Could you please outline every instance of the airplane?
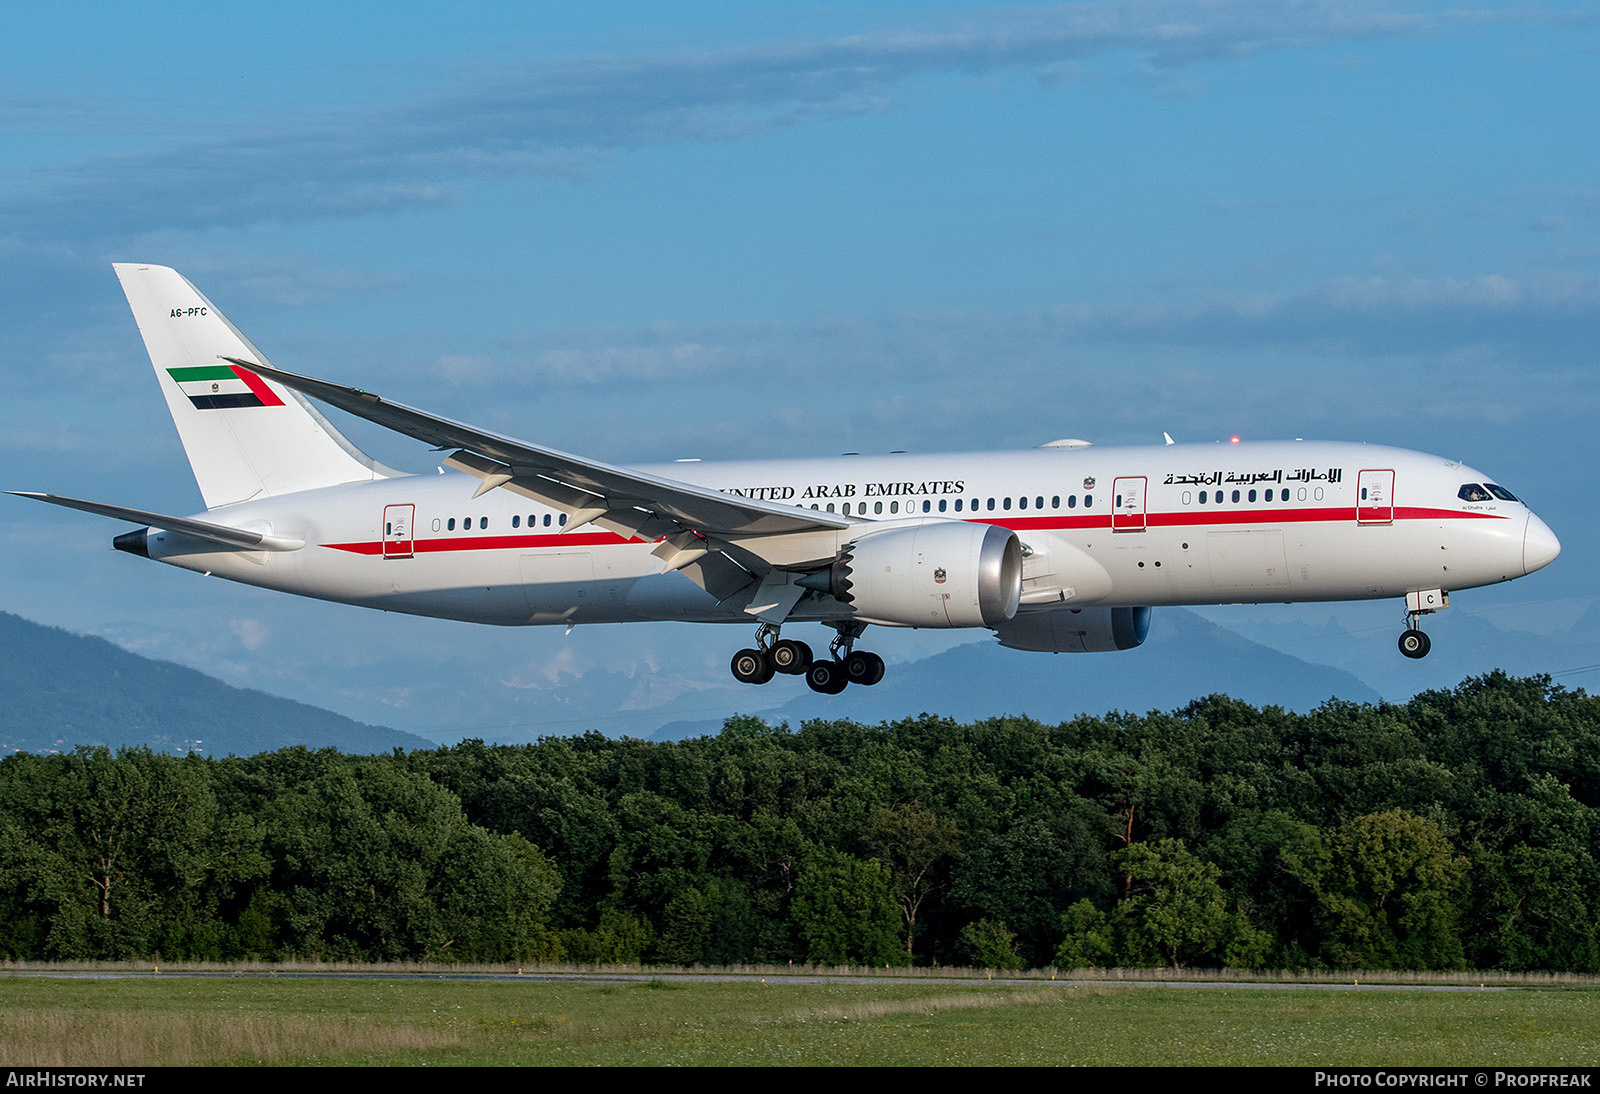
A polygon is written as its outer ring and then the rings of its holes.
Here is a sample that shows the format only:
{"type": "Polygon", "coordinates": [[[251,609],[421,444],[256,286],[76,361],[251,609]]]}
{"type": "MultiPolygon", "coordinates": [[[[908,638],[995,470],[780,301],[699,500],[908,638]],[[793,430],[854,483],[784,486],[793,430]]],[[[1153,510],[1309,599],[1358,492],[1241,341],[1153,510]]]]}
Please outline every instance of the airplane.
{"type": "Polygon", "coordinates": [[[1547,566],[1561,551],[1554,532],[1508,489],[1459,461],[1384,446],[1304,441],[1109,447],[1062,439],[1025,451],[612,465],[451,421],[355,388],[276,369],[187,279],[166,266],[114,265],[207,508],[185,518],[47,493],[19,495],[142,525],[113,539],[115,549],[236,582],[390,611],[508,626],[683,621],[755,625],[754,643],[732,655],[732,675],[750,685],[798,674],[819,694],[880,681],[884,659],[855,645],[867,626],[987,629],[1009,648],[1047,653],[1129,650],[1145,641],[1152,609],[1161,606],[1405,598],[1401,653],[1419,659],[1430,651],[1421,617],[1448,607],[1449,593],[1515,579],[1547,566]],[[450,452],[436,475],[401,474],[360,452],[312,403],[313,399],[450,452]],[[825,657],[781,630],[815,622],[835,632],[825,657]]]}

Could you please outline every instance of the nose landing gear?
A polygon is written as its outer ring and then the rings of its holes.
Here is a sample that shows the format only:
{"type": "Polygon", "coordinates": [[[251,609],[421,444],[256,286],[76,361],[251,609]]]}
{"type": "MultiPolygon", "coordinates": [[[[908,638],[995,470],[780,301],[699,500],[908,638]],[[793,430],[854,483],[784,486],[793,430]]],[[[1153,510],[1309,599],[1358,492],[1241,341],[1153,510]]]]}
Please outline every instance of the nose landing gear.
{"type": "Polygon", "coordinates": [[[1407,594],[1406,628],[1399,638],[1398,644],[1400,652],[1409,659],[1421,659],[1429,653],[1432,642],[1419,626],[1422,616],[1449,607],[1449,594],[1442,590],[1424,590],[1407,594]]]}
{"type": "Polygon", "coordinates": [[[1431,642],[1426,633],[1410,625],[1400,636],[1398,645],[1401,653],[1408,658],[1421,659],[1427,655],[1431,647],[1431,642]]]}

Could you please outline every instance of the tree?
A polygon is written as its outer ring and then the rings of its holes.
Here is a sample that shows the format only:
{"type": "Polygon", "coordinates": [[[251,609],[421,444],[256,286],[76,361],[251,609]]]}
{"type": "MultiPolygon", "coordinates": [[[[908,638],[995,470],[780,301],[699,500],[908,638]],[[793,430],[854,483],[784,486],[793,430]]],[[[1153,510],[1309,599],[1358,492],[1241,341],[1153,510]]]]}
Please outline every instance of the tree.
{"type": "Polygon", "coordinates": [[[838,851],[819,849],[801,868],[790,910],[796,934],[806,949],[806,960],[812,964],[831,965],[858,964],[889,965],[901,956],[897,933],[899,914],[891,895],[889,873],[877,860],[862,860],[838,851]]]}
{"type": "Polygon", "coordinates": [[[1165,839],[1152,843],[1137,843],[1115,856],[1130,879],[1129,895],[1117,908],[1126,933],[1125,951],[1135,962],[1152,951],[1157,952],[1175,968],[1215,956],[1235,925],[1218,880],[1221,871],[1213,864],[1201,860],[1188,851],[1179,840],[1165,839]]]}
{"type": "Polygon", "coordinates": [[[879,807],[870,817],[865,843],[889,868],[894,896],[905,923],[905,957],[908,965],[913,963],[913,942],[918,912],[923,903],[940,886],[934,868],[958,849],[961,838],[954,821],[913,804],[908,803],[892,807],[879,807]]]}
{"type": "Polygon", "coordinates": [[[1355,817],[1328,835],[1321,853],[1307,854],[1288,864],[1317,894],[1324,935],[1322,955],[1332,966],[1345,968],[1404,969],[1461,968],[1464,964],[1463,948],[1455,929],[1467,862],[1455,853],[1437,823],[1399,809],[1355,817]]]}
{"type": "Polygon", "coordinates": [[[1116,948],[1112,924],[1108,916],[1086,898],[1075,903],[1060,917],[1064,938],[1056,952],[1053,963],[1057,968],[1072,969],[1111,966],[1115,964],[1116,948]]]}
{"type": "Polygon", "coordinates": [[[962,929],[960,936],[961,946],[975,967],[1011,971],[1023,968],[1023,959],[1016,948],[1016,935],[1007,928],[1004,922],[986,919],[980,919],[970,923],[962,929]]]}

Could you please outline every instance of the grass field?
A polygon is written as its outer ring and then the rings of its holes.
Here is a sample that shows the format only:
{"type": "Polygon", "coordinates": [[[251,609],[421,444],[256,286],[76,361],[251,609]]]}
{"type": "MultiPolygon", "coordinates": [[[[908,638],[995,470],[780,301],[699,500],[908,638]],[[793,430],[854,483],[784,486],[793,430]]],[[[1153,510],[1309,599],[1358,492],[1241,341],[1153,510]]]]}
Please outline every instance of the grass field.
{"type": "Polygon", "coordinates": [[[0,1064],[14,1066],[561,1064],[623,1065],[814,1064],[1469,1065],[1600,1066],[1600,994],[1592,990],[1526,987],[1496,992],[1148,987],[1101,982],[935,984],[886,978],[875,983],[804,982],[773,976],[766,982],[469,982],[440,980],[228,978],[61,979],[12,974],[0,980],[0,1064]]]}

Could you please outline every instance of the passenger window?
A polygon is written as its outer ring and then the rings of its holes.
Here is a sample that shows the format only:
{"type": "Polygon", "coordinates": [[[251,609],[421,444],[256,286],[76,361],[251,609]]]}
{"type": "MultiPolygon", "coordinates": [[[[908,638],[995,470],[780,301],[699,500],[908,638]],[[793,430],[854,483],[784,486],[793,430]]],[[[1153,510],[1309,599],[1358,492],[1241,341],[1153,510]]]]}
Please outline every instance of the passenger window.
{"type": "Polygon", "coordinates": [[[1201,491],[1199,494],[1199,503],[1203,504],[1207,503],[1209,495],[1207,491],[1201,491]]]}
{"type": "Polygon", "coordinates": [[[1069,495],[1067,502],[1067,507],[1070,509],[1076,507],[1077,503],[1076,495],[1069,495]]]}
{"type": "Polygon", "coordinates": [[[454,531],[456,527],[456,518],[449,518],[447,525],[447,530],[454,531]]]}
{"type": "Polygon", "coordinates": [[[1059,509],[1061,506],[1061,501],[1060,496],[1052,496],[1051,509],[1059,509]]]}
{"type": "Polygon", "coordinates": [[[1232,501],[1237,504],[1241,498],[1240,491],[1236,489],[1232,492],[1232,501]]]}
{"type": "Polygon", "coordinates": [[[1024,496],[1019,498],[1018,504],[1019,509],[1025,510],[1028,506],[1028,499],[1024,496]]]}
{"type": "MultiPolygon", "coordinates": [[[[569,517],[564,513],[559,516],[559,525],[564,527],[567,523],[569,517]]],[[[549,522],[549,518],[547,515],[545,519],[547,525],[549,522]]]]}
{"type": "MultiPolygon", "coordinates": [[[[1002,509],[1008,511],[1011,509],[1011,497],[1007,497],[1002,500],[1002,509]]],[[[992,509],[992,502],[991,507],[992,509]]]]}
{"type": "Polygon", "coordinates": [[[987,509],[990,511],[994,511],[996,507],[996,499],[992,497],[987,499],[987,509]]]}
{"type": "Polygon", "coordinates": [[[1253,489],[1248,492],[1248,501],[1254,503],[1257,499],[1257,492],[1253,489]]]}
{"type": "Polygon", "coordinates": [[[1089,494],[1085,494],[1084,507],[1088,508],[1092,507],[1093,497],[1089,494]]]}
{"type": "Polygon", "coordinates": [[[940,513],[947,511],[947,503],[946,499],[941,498],[938,503],[938,510],[940,513]]]}
{"type": "Polygon", "coordinates": [[[520,515],[513,515],[512,520],[512,527],[515,529],[520,527],[520,515]]]}
{"type": "Polygon", "coordinates": [[[954,503],[954,510],[957,512],[961,512],[963,507],[963,499],[957,498],[954,503]]]}

